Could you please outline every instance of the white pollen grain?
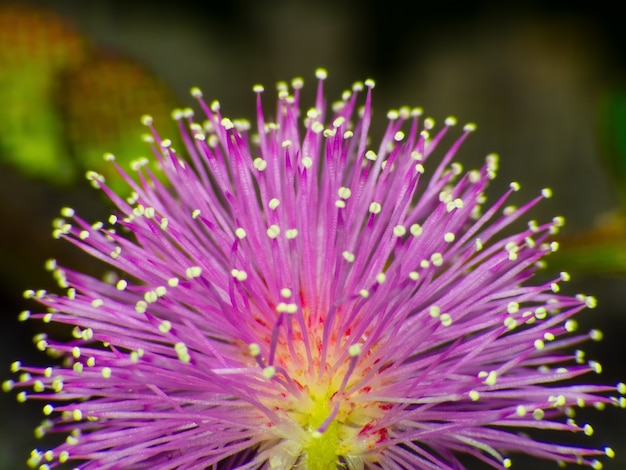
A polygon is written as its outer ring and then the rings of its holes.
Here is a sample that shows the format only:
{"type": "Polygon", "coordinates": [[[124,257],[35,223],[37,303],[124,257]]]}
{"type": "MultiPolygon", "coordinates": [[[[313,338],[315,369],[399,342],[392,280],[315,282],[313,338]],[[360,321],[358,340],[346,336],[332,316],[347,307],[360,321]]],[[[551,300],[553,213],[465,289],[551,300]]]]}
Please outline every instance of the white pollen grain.
{"type": "Polygon", "coordinates": [[[269,201],[268,205],[271,210],[275,210],[280,204],[280,202],[277,198],[273,198],[269,201]]]}
{"type": "Polygon", "coordinates": [[[343,258],[348,262],[350,263],[354,262],[355,258],[355,255],[352,253],[348,251],[344,251],[342,254],[343,258]]]}
{"type": "Polygon", "coordinates": [[[367,152],[366,150],[365,157],[366,159],[372,161],[376,161],[378,157],[376,153],[374,151],[370,150],[368,150],[367,152]]]}
{"type": "Polygon", "coordinates": [[[373,214],[378,214],[381,212],[382,208],[381,204],[377,202],[372,202],[369,206],[369,212],[373,214]]]}
{"type": "Polygon", "coordinates": [[[281,231],[279,226],[275,224],[269,226],[266,232],[269,238],[274,239],[275,239],[279,236],[281,231]]]}
{"type": "Polygon", "coordinates": [[[405,235],[407,231],[405,227],[402,225],[398,225],[393,228],[393,232],[396,237],[401,237],[405,235]]]}

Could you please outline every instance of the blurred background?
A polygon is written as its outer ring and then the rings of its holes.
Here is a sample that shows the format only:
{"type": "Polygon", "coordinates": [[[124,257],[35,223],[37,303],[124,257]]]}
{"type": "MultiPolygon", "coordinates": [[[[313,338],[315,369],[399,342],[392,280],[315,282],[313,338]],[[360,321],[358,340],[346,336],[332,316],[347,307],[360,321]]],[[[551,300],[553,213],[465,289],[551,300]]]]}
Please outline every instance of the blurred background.
{"type": "MultiPolygon", "coordinates": [[[[613,384],[625,378],[626,297],[626,35],[621,14],[599,2],[543,0],[506,2],[482,0],[470,2],[349,1],[237,0],[219,2],[194,0],[162,1],[71,0],[0,2],[0,368],[0,381],[9,378],[9,362],[19,359],[32,364],[48,361],[35,348],[30,339],[44,328],[42,324],[17,322],[17,313],[33,306],[21,297],[22,290],[53,285],[42,265],[48,257],[97,275],[103,270],[65,243],[51,239],[51,223],[63,205],[74,206],[87,221],[107,217],[110,208],[83,178],[87,168],[108,174],[101,155],[108,150],[124,163],[148,153],[139,119],[143,113],[152,114],[162,135],[176,138],[169,113],[174,106],[191,106],[190,86],[200,86],[208,100],[219,99],[224,113],[232,117],[251,117],[255,106],[251,86],[260,82],[268,88],[267,103],[275,82],[303,76],[311,94],[316,66],[328,68],[327,92],[331,101],[358,79],[374,78],[377,83],[374,104],[378,132],[383,132],[386,110],[404,105],[421,106],[438,122],[453,114],[462,122],[477,122],[478,130],[464,145],[458,159],[468,168],[480,165],[485,155],[495,151],[501,155],[500,173],[492,188],[495,195],[513,181],[520,182],[523,190],[516,203],[532,197],[547,185],[554,189],[554,197],[537,208],[531,216],[544,221],[563,214],[568,222],[559,237],[562,248],[549,263],[573,274],[566,292],[594,294],[600,306],[580,317],[583,327],[604,329],[605,341],[588,345],[585,350],[604,365],[604,374],[591,379],[613,384]]],[[[36,443],[32,430],[40,423],[42,403],[17,404],[14,393],[0,395],[0,470],[25,469],[25,460],[36,443]]],[[[612,445],[618,457],[604,468],[626,468],[626,413],[615,409],[588,415],[597,433],[584,441],[591,446],[612,445]]],[[[532,463],[535,469],[556,468],[555,464],[532,463]]],[[[514,459],[515,468],[527,468],[525,459],[514,459]]]]}

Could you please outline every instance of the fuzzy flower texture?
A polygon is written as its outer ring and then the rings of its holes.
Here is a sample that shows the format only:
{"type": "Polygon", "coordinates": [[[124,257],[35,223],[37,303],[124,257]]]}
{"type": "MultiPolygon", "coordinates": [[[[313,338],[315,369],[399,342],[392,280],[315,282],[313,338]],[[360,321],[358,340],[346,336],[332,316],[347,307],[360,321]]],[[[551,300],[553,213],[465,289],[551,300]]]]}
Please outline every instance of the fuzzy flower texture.
{"type": "Polygon", "coordinates": [[[475,126],[468,123],[448,149],[438,153],[441,141],[457,121],[449,117],[439,131],[420,109],[403,108],[387,113],[388,124],[380,142],[370,142],[373,80],[357,83],[329,108],[322,91],[326,72],[320,69],[314,107],[300,112],[302,80],[278,84],[278,103],[271,122],[262,106],[263,86],[256,86],[257,125],[224,117],[217,102],[206,104],[199,89],[191,90],[207,120],[197,122],[191,110],[175,110],[185,148],[177,150],[154,129],[150,116],[142,119],[151,132],[146,138],[163,173],[157,177],[142,158],[133,165],[136,179],[117,168],[132,190],[128,199],[115,194],[96,172],[86,175],[117,207],[106,223],[89,223],[65,207],[53,233],[113,268],[102,280],[47,262],[64,293],[25,292],[44,307],[40,313],[22,312],[21,316],[72,326],[73,338],[57,342],[42,334],[35,338],[38,348],[64,360],[61,366],[34,367],[13,363],[16,379],[4,382],[5,390],[20,389],[17,400],[40,399],[47,418],[35,432],[39,437],[50,431],[66,434],[66,440],[51,450],[33,450],[28,464],[44,470],[66,463],[80,469],[462,469],[475,458],[501,470],[512,466],[519,451],[543,459],[602,468],[602,456],[614,457],[611,448],[595,449],[552,442],[562,431],[592,435],[592,426],[574,421],[575,407],[625,406],[626,385],[589,385],[576,379],[585,373],[599,373],[602,366],[571,346],[602,336],[598,330],[578,335],[574,315],[596,305],[593,297],[560,295],[559,286],[569,275],[547,282],[532,281],[544,258],[558,247],[549,239],[564,222],[559,216],[546,223],[530,222],[516,233],[508,228],[551,192],[547,190],[519,207],[507,206],[507,198],[521,188],[516,182],[499,198],[486,206],[485,190],[497,171],[497,157],[490,154],[482,168],[466,172],[452,159],[475,126]]]}

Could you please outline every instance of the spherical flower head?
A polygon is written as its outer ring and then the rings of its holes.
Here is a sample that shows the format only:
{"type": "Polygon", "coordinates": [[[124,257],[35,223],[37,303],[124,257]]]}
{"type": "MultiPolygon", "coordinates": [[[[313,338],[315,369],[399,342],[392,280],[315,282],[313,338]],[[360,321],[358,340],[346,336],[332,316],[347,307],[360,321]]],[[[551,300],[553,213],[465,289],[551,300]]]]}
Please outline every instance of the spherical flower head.
{"type": "Polygon", "coordinates": [[[278,104],[270,121],[262,106],[263,87],[254,86],[257,97],[256,125],[223,117],[218,102],[206,103],[199,89],[191,90],[204,114],[198,122],[191,110],[174,111],[186,149],[179,151],[157,133],[149,116],[144,117],[153,153],[166,178],[155,176],[143,158],[132,165],[139,178],[131,178],[107,155],[132,189],[127,199],[110,190],[101,174],[88,173],[88,177],[117,207],[107,222],[89,223],[66,207],[53,232],[113,268],[102,281],[51,262],[47,265],[65,291],[62,295],[38,291],[25,292],[45,307],[45,312],[20,315],[73,326],[73,340],[60,342],[42,335],[36,338],[38,348],[63,358],[63,365],[43,368],[12,365],[19,379],[5,382],[4,389],[20,388],[18,400],[43,399],[47,418],[35,432],[59,431],[68,435],[65,442],[48,451],[34,450],[28,463],[43,470],[67,461],[82,469],[375,469],[461,468],[464,453],[497,468],[510,468],[517,451],[559,462],[601,467],[600,455],[614,456],[610,448],[595,450],[542,440],[542,430],[593,433],[591,425],[573,421],[575,406],[624,406],[626,388],[582,384],[577,377],[601,368],[573,346],[601,333],[577,334],[574,314],[595,304],[593,297],[560,295],[559,286],[568,274],[548,282],[533,281],[542,259],[558,247],[550,239],[564,221],[531,222],[516,233],[509,228],[550,192],[546,190],[520,207],[505,206],[510,195],[521,188],[518,183],[488,206],[484,192],[497,170],[497,157],[490,154],[482,168],[466,172],[452,159],[475,126],[468,123],[448,150],[439,153],[440,143],[457,121],[449,117],[440,129],[418,109],[403,108],[388,113],[388,125],[380,142],[370,142],[373,80],[355,84],[329,110],[322,91],[326,72],[320,69],[314,107],[300,109],[302,79],[278,84],[278,104]]]}

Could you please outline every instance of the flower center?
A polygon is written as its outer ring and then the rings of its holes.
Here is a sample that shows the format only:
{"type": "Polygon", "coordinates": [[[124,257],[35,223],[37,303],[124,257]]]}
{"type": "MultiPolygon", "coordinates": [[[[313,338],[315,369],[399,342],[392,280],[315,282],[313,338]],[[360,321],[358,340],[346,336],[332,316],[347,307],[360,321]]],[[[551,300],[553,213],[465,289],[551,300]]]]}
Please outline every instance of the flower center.
{"type": "MultiPolygon", "coordinates": [[[[288,440],[295,445],[287,451],[293,454],[294,450],[301,456],[301,464],[308,470],[337,468],[341,459],[357,459],[386,437],[386,430],[376,429],[375,422],[382,417],[385,407],[383,403],[367,400],[368,395],[376,378],[369,380],[365,384],[363,380],[372,367],[371,350],[365,351],[360,343],[349,345],[347,333],[343,336],[334,333],[324,338],[323,321],[316,327],[308,328],[304,335],[295,321],[287,324],[285,329],[288,333],[275,343],[273,363],[279,379],[292,383],[296,393],[280,393],[280,397],[269,398],[264,404],[280,416],[280,422],[271,424],[270,429],[284,440],[288,440]]],[[[280,464],[289,460],[279,459],[280,464]]]]}

